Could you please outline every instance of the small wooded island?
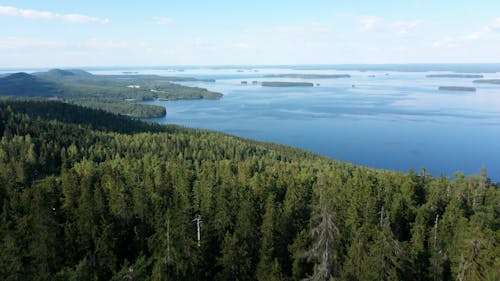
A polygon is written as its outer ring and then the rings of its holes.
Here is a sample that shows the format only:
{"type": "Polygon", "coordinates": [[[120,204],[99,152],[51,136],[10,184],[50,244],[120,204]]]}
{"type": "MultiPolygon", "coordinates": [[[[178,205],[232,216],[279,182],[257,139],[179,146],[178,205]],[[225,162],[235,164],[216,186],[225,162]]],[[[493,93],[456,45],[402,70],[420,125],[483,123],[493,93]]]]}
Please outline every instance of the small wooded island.
{"type": "Polygon", "coordinates": [[[348,74],[269,74],[271,75],[266,75],[263,77],[274,78],[290,78],[309,79],[331,79],[344,78],[348,78],[352,77],[348,74]]]}
{"type": "Polygon", "coordinates": [[[475,92],[476,90],[476,88],[474,87],[456,86],[440,86],[439,89],[441,91],[460,91],[471,92],[475,92]]]}
{"type": "Polygon", "coordinates": [[[479,80],[474,80],[473,83],[492,84],[500,85],[500,79],[481,79],[479,80]]]}
{"type": "Polygon", "coordinates": [[[314,85],[313,83],[305,82],[279,82],[275,81],[273,82],[263,82],[260,84],[264,87],[313,87],[314,85]]]}
{"type": "Polygon", "coordinates": [[[88,72],[77,69],[64,70],[60,69],[53,69],[48,71],[28,74],[23,72],[11,74],[0,78],[0,97],[5,97],[23,99],[42,99],[57,100],[103,110],[118,114],[141,118],[165,117],[166,111],[163,106],[137,103],[143,101],[166,100],[201,99],[220,99],[223,95],[203,88],[183,86],[172,82],[198,81],[207,82],[216,81],[211,79],[199,79],[188,77],[167,77],[155,75],[124,74],[120,75],[94,75],[88,72]]]}
{"type": "Polygon", "coordinates": [[[485,77],[483,75],[473,74],[429,74],[431,75],[426,75],[427,78],[481,78],[485,77]]]}

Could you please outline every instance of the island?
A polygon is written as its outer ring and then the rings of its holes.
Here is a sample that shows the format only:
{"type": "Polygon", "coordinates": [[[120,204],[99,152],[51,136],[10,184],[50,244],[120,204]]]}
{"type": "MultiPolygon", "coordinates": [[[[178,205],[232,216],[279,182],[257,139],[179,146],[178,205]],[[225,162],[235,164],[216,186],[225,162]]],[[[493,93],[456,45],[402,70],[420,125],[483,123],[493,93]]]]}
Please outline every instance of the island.
{"type": "Polygon", "coordinates": [[[344,78],[348,78],[352,77],[348,74],[269,74],[271,75],[266,75],[263,77],[272,78],[290,78],[309,79],[333,79],[344,78]]]}
{"type": "Polygon", "coordinates": [[[444,91],[460,91],[471,92],[475,92],[476,90],[476,88],[474,87],[456,86],[441,86],[440,85],[439,90],[444,91]]]}
{"type": "Polygon", "coordinates": [[[473,83],[491,84],[500,85],[500,79],[482,79],[478,80],[474,80],[473,83]]]}
{"type": "Polygon", "coordinates": [[[483,75],[475,74],[429,74],[431,75],[426,75],[427,78],[481,78],[485,77],[483,75]]]}
{"type": "MultiPolygon", "coordinates": [[[[149,80],[154,80],[159,78],[163,81],[174,82],[207,82],[212,83],[217,81],[214,79],[197,78],[191,77],[168,76],[151,75],[147,74],[143,75],[133,75],[127,74],[125,75],[95,75],[100,78],[104,78],[123,79],[137,78],[149,80]]],[[[40,76],[40,73],[36,73],[36,75],[40,76]]]]}
{"type": "Polygon", "coordinates": [[[75,69],[64,70],[60,69],[53,69],[45,72],[26,73],[22,72],[11,74],[0,78],[0,97],[14,98],[18,99],[57,100],[65,102],[108,111],[114,113],[137,118],[149,118],[165,116],[166,112],[164,106],[140,103],[145,101],[166,100],[218,99],[222,97],[221,93],[213,92],[203,88],[186,86],[174,83],[174,81],[213,81],[186,77],[166,77],[155,75],[94,75],[86,71],[75,69]]]}
{"type": "Polygon", "coordinates": [[[313,83],[305,82],[263,82],[260,84],[264,87],[313,87],[314,85],[313,83]]]}
{"type": "Polygon", "coordinates": [[[241,81],[242,86],[243,85],[247,85],[249,83],[246,81],[241,81]]]}

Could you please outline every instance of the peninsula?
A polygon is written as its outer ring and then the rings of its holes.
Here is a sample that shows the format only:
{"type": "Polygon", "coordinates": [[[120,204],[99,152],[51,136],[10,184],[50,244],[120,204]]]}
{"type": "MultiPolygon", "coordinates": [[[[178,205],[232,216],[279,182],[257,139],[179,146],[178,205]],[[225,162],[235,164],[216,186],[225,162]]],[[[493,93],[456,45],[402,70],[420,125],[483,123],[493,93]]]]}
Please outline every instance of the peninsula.
{"type": "Polygon", "coordinates": [[[429,74],[431,75],[426,75],[427,78],[481,78],[485,77],[483,75],[475,74],[429,74]]]}
{"type": "Polygon", "coordinates": [[[471,92],[475,92],[476,90],[476,88],[474,87],[456,86],[441,86],[440,85],[439,90],[444,91],[460,91],[471,92]]]}
{"type": "MultiPolygon", "coordinates": [[[[105,110],[114,113],[139,118],[163,117],[166,113],[165,107],[161,106],[137,103],[142,101],[165,100],[218,99],[223,96],[219,93],[209,91],[205,88],[191,87],[172,83],[176,81],[201,81],[195,78],[183,77],[166,77],[155,75],[94,75],[86,71],[75,69],[65,70],[53,69],[46,72],[38,72],[29,74],[23,72],[11,74],[0,78],[0,97],[5,97],[21,99],[34,99],[57,100],[93,108],[105,110]]],[[[213,80],[201,80],[209,82],[213,80]]]]}
{"type": "Polygon", "coordinates": [[[305,82],[263,82],[260,84],[264,87],[313,87],[314,85],[313,83],[305,82]]]}
{"type": "Polygon", "coordinates": [[[271,75],[266,75],[263,77],[274,78],[290,78],[309,79],[331,79],[344,78],[348,78],[352,77],[348,74],[269,74],[271,75]]]}
{"type": "Polygon", "coordinates": [[[500,79],[481,79],[479,80],[474,80],[473,83],[492,84],[500,85],[500,79]]]}

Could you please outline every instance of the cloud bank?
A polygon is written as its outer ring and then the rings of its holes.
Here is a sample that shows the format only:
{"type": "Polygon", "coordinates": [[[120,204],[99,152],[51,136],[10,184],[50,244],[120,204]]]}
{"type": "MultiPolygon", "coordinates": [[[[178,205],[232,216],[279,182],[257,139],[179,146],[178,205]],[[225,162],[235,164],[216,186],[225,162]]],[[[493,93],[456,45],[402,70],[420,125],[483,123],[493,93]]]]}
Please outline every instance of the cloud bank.
{"type": "Polygon", "coordinates": [[[103,19],[80,14],[61,14],[48,11],[43,11],[28,9],[24,9],[8,6],[0,6],[0,15],[7,16],[11,16],[24,18],[31,19],[59,20],[61,20],[72,23],[96,23],[105,24],[109,22],[109,19],[103,19]]]}

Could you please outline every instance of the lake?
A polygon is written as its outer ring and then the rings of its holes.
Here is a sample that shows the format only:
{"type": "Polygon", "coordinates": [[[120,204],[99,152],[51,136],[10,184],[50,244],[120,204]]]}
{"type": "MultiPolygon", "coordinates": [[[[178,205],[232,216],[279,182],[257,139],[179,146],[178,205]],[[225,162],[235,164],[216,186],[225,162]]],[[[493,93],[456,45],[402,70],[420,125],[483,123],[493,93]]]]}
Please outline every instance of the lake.
{"type": "MultiPolygon", "coordinates": [[[[500,85],[474,84],[472,78],[426,78],[427,74],[450,73],[441,71],[422,72],[373,70],[361,71],[351,69],[337,70],[328,67],[314,68],[275,67],[208,67],[136,69],[99,69],[91,71],[96,74],[115,74],[124,71],[136,71],[140,74],[153,74],[217,79],[215,83],[203,82],[181,83],[190,86],[196,86],[223,93],[224,97],[219,100],[155,101],[150,103],[167,107],[167,117],[150,120],[155,122],[181,125],[189,127],[220,131],[246,138],[289,145],[301,148],[339,160],[370,167],[402,171],[412,168],[418,171],[423,167],[435,176],[442,174],[452,177],[457,170],[468,174],[478,174],[482,166],[486,167],[491,178],[500,182],[500,85]],[[349,74],[352,78],[322,79],[265,78],[266,74],[281,74],[285,73],[306,74],[349,74]],[[287,81],[320,83],[314,87],[293,87],[275,88],[252,85],[252,81],[287,81]],[[477,88],[476,92],[439,91],[438,86],[472,86],[477,88]],[[249,85],[242,85],[240,81],[247,81],[249,85]]],[[[484,74],[485,78],[500,78],[500,73],[490,72],[484,74]]]]}

